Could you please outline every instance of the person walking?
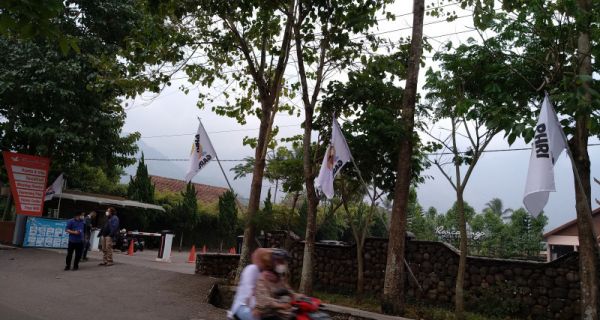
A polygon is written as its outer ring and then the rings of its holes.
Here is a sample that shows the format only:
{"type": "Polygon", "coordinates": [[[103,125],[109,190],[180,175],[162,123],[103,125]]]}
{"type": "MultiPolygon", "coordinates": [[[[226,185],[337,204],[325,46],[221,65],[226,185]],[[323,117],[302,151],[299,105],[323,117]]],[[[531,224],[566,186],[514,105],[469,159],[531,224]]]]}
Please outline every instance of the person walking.
{"type": "Polygon", "coordinates": [[[73,263],[73,271],[78,270],[83,248],[84,236],[84,229],[83,212],[75,213],[75,217],[67,221],[66,231],[69,235],[68,248],[66,260],[66,265],[64,269],[66,271],[71,269],[71,263],[73,256],[73,252],[75,252],[75,259],[73,263]]]}
{"type": "Polygon", "coordinates": [[[119,219],[116,215],[116,211],[113,207],[109,207],[105,213],[107,218],[106,222],[103,227],[100,233],[103,253],[103,262],[98,265],[105,266],[111,266],[114,264],[112,255],[113,253],[113,240],[117,237],[119,230],[119,219]]]}
{"type": "Polygon", "coordinates": [[[87,254],[90,249],[91,239],[91,233],[93,228],[93,224],[96,216],[96,212],[95,211],[91,211],[88,215],[85,216],[84,223],[84,240],[85,240],[83,252],[82,259],[83,262],[87,261],[87,254]]]}

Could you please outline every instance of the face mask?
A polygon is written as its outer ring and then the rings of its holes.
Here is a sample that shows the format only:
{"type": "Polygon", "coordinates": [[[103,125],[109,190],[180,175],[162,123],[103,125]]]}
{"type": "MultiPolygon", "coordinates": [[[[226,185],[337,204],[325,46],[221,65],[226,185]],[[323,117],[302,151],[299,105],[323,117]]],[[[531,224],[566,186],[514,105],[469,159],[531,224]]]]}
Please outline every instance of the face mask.
{"type": "Polygon", "coordinates": [[[285,274],[283,273],[287,272],[287,266],[284,264],[280,264],[275,267],[275,271],[279,274],[285,274]]]}
{"type": "Polygon", "coordinates": [[[104,213],[106,214],[104,215],[109,216],[109,212],[108,211],[104,213]]]}

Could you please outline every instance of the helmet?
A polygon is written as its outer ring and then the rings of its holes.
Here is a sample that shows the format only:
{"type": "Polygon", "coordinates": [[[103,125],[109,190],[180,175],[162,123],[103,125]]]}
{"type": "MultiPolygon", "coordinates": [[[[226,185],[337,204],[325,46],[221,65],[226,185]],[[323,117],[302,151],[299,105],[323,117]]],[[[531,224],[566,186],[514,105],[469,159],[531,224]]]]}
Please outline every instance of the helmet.
{"type": "Polygon", "coordinates": [[[275,248],[272,252],[272,260],[289,260],[290,256],[288,252],[287,251],[283,249],[275,248]]]}

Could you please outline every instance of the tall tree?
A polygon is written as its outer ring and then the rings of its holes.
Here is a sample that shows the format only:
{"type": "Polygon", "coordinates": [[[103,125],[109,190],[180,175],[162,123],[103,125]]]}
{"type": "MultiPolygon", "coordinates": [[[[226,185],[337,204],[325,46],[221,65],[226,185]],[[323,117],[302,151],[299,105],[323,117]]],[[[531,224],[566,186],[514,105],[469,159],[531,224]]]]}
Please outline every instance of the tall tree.
{"type": "Polygon", "coordinates": [[[127,194],[130,199],[144,202],[149,203],[154,203],[154,197],[155,187],[151,180],[149,175],[147,166],[144,161],[144,155],[143,152],[139,161],[135,177],[130,177],[130,181],[128,187],[127,194]]]}
{"type": "Polygon", "coordinates": [[[125,120],[125,113],[121,104],[123,96],[130,96],[147,89],[153,90],[162,80],[145,73],[145,68],[154,63],[147,57],[152,56],[155,62],[164,56],[156,51],[158,41],[169,47],[168,27],[156,27],[144,1],[132,0],[118,0],[84,1],[71,0],[67,1],[27,1],[7,1],[0,4],[0,26],[8,22],[8,27],[0,29],[0,100],[0,148],[52,158],[50,177],[63,173],[68,177],[69,186],[93,192],[102,181],[107,183],[96,189],[111,192],[106,186],[117,185],[123,168],[134,163],[135,143],[139,137],[139,133],[125,134],[121,131],[125,120]],[[56,37],[77,43],[79,50],[62,50],[70,44],[48,34],[60,33],[56,37]],[[133,43],[145,43],[145,48],[137,51],[132,49],[133,43]],[[21,24],[26,30],[33,23],[29,37],[24,30],[18,30],[21,24]],[[11,23],[11,18],[23,21],[11,23]],[[32,5],[31,10],[22,11],[32,5]],[[52,17],[46,15],[50,10],[52,17]]]}
{"type": "MultiPolygon", "coordinates": [[[[250,196],[245,219],[246,223],[241,256],[236,279],[250,260],[250,254],[255,243],[255,227],[253,222],[259,208],[268,145],[273,134],[273,125],[276,114],[284,105],[279,102],[285,82],[284,76],[287,65],[292,37],[293,16],[295,1],[291,0],[280,2],[262,1],[258,2],[246,1],[239,2],[207,0],[177,2],[175,12],[182,27],[191,39],[186,44],[195,52],[202,52],[201,58],[188,60],[184,69],[190,77],[190,81],[210,86],[221,80],[227,83],[227,88],[234,83],[237,87],[223,92],[227,100],[224,105],[213,106],[213,110],[219,114],[234,118],[240,123],[245,124],[247,116],[255,116],[261,121],[257,139],[246,139],[255,149],[250,196]]],[[[203,107],[209,102],[214,102],[214,98],[201,94],[198,106],[203,107]]]]}
{"type": "Polygon", "coordinates": [[[568,146],[574,157],[576,172],[574,180],[577,218],[580,246],[581,314],[584,319],[599,319],[599,250],[590,213],[590,165],[587,147],[589,136],[600,133],[600,119],[597,115],[599,83],[591,74],[599,68],[597,57],[600,53],[598,25],[594,23],[600,16],[600,7],[587,0],[547,1],[524,2],[516,0],[504,1],[502,10],[497,10],[487,1],[463,1],[463,4],[476,4],[475,24],[481,30],[492,29],[497,36],[486,38],[482,36],[484,43],[477,48],[490,52],[494,57],[493,64],[502,69],[511,71],[506,76],[524,84],[517,87],[511,86],[498,88],[515,96],[526,96],[531,103],[523,108],[496,107],[493,112],[504,113],[504,120],[498,124],[506,131],[510,144],[518,137],[523,137],[527,143],[533,138],[538,107],[531,107],[543,97],[543,90],[550,93],[564,130],[569,139],[568,146]]]}
{"type": "Polygon", "coordinates": [[[235,238],[238,225],[238,215],[235,195],[232,191],[228,190],[219,197],[218,207],[219,211],[218,220],[221,251],[224,243],[228,246],[235,243],[236,239],[235,238]]]}
{"type": "Polygon", "coordinates": [[[497,215],[499,217],[503,219],[507,218],[513,211],[512,209],[508,208],[505,209],[502,200],[498,198],[493,198],[493,199],[489,201],[486,205],[485,210],[489,210],[493,213],[497,215]]]}
{"type": "MultiPolygon", "coordinates": [[[[480,110],[490,102],[482,99],[479,93],[486,89],[485,83],[464,73],[464,69],[455,67],[465,65],[458,62],[462,58],[448,54],[442,54],[444,73],[436,72],[428,72],[426,88],[432,90],[426,95],[435,106],[434,121],[450,120],[449,137],[438,137],[428,132],[428,133],[444,152],[450,154],[451,158],[446,162],[443,155],[433,162],[453,188],[456,194],[458,225],[460,236],[460,255],[455,294],[455,310],[457,318],[464,319],[464,284],[466,265],[466,257],[468,253],[466,221],[464,207],[464,191],[473,172],[481,156],[495,135],[499,133],[499,129],[485,125],[492,121],[486,121],[485,114],[480,110]],[[463,136],[468,146],[466,150],[461,150],[463,136]],[[443,167],[448,164],[453,165],[449,172],[443,167]]],[[[464,58],[472,58],[471,55],[464,58]]],[[[475,63],[474,60],[467,63],[475,63]]]]}
{"type": "Polygon", "coordinates": [[[316,159],[311,156],[315,153],[311,150],[313,125],[315,114],[315,109],[328,71],[342,68],[350,63],[354,59],[358,58],[367,39],[350,38],[351,34],[359,34],[365,32],[377,23],[376,13],[386,5],[390,0],[380,0],[365,2],[357,2],[349,0],[339,1],[310,1],[298,0],[296,8],[293,29],[296,53],[296,61],[301,92],[300,93],[304,109],[303,162],[303,168],[308,209],[308,217],[300,285],[299,291],[311,295],[313,284],[313,260],[316,231],[317,208],[319,201],[314,185],[314,180],[316,176],[316,159]],[[315,72],[309,72],[310,68],[314,68],[315,72]],[[308,83],[312,78],[313,84],[308,83]]]}
{"type": "Polygon", "coordinates": [[[176,231],[178,232],[180,236],[179,251],[182,251],[184,233],[189,232],[194,229],[199,220],[198,205],[195,188],[191,181],[186,186],[186,190],[181,192],[182,200],[175,207],[173,211],[176,231]]]}
{"type": "MultiPolygon", "coordinates": [[[[411,163],[413,151],[413,139],[405,139],[400,143],[397,170],[397,174],[390,227],[387,258],[382,301],[382,309],[384,313],[398,315],[402,314],[404,310],[404,279],[405,237],[407,226],[407,211],[411,179],[411,163]]],[[[413,0],[413,17],[411,45],[408,66],[406,84],[402,101],[398,106],[402,114],[402,128],[408,137],[414,130],[414,118],[417,94],[418,76],[422,51],[424,7],[424,0],[413,0]]]]}
{"type": "MultiPolygon", "coordinates": [[[[387,55],[374,55],[363,61],[364,67],[356,71],[348,72],[348,82],[332,81],[328,87],[328,93],[323,100],[320,116],[317,120],[317,125],[329,127],[331,120],[329,114],[338,114],[347,118],[342,127],[357,166],[368,187],[366,191],[353,167],[347,166],[343,173],[341,197],[349,224],[356,242],[358,268],[357,285],[357,292],[362,295],[364,274],[363,246],[372,224],[377,216],[377,207],[385,195],[393,194],[399,143],[405,139],[415,139],[411,177],[413,185],[424,180],[421,176],[421,171],[429,165],[424,156],[418,138],[412,133],[405,137],[400,120],[402,116],[395,104],[402,96],[403,90],[397,86],[396,80],[406,77],[408,54],[408,47],[405,43],[397,52],[387,55]],[[364,207],[362,203],[367,194],[370,199],[369,205],[364,207]],[[388,146],[382,149],[382,145],[388,146]]],[[[416,115],[423,115],[424,110],[420,108],[416,111],[416,115]]],[[[417,120],[416,127],[422,126],[421,122],[417,120]]],[[[324,132],[323,136],[328,137],[329,132],[324,132]]]]}

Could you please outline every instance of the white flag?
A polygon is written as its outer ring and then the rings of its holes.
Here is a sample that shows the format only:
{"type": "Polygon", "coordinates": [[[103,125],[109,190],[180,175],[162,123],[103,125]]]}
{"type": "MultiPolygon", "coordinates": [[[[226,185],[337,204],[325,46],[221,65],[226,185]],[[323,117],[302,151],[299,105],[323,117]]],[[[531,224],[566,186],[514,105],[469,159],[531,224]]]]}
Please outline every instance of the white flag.
{"type": "Polygon", "coordinates": [[[45,196],[45,200],[43,201],[48,201],[52,199],[53,199],[54,195],[58,194],[62,194],[62,191],[64,183],[64,178],[62,173],[61,173],[52,184],[46,189],[45,196]]]}
{"type": "Polygon", "coordinates": [[[322,163],[316,183],[317,189],[324,193],[328,199],[332,199],[334,195],[334,191],[333,184],[335,177],[343,167],[347,163],[352,159],[350,151],[337,121],[333,118],[332,129],[332,133],[331,142],[327,150],[322,163]]]}
{"type": "Polygon", "coordinates": [[[533,217],[537,216],[544,209],[549,197],[549,192],[555,192],[554,170],[554,164],[562,152],[567,146],[562,132],[562,128],[558,121],[554,109],[547,95],[543,102],[540,116],[535,129],[534,142],[533,142],[523,202],[526,208],[533,217]]]}
{"type": "Polygon", "coordinates": [[[185,177],[185,181],[190,181],[197,173],[200,170],[211,160],[216,157],[216,154],[209,138],[201,122],[200,122],[193,142],[189,160],[189,167],[185,177]]]}

